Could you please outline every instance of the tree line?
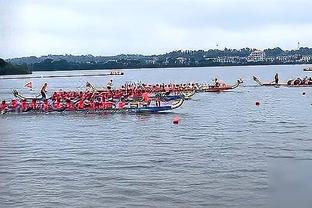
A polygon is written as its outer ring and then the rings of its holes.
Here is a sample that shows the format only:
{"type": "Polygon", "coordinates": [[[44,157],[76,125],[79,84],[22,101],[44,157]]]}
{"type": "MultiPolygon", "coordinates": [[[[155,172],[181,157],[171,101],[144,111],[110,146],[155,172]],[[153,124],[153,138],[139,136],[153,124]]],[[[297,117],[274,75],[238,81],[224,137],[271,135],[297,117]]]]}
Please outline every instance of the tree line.
{"type": "Polygon", "coordinates": [[[22,65],[18,65],[9,63],[0,58],[0,75],[7,75],[24,74],[30,74],[31,72],[31,71],[27,66],[26,64],[22,65]]]}

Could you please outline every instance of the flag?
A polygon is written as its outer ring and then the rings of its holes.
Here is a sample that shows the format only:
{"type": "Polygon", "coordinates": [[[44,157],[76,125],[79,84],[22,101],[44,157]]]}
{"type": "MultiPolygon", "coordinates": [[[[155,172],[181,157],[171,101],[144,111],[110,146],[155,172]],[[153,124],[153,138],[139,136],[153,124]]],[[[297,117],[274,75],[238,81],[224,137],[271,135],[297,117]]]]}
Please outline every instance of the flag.
{"type": "Polygon", "coordinates": [[[33,85],[32,87],[32,81],[29,82],[24,85],[24,87],[28,87],[28,88],[32,89],[33,85]]]}

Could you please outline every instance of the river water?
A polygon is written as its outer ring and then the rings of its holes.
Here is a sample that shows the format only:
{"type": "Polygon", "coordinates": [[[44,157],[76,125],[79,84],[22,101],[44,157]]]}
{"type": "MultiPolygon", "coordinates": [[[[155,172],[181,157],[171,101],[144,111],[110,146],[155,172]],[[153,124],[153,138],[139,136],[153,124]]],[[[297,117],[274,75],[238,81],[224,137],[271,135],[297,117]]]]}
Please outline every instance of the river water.
{"type": "MultiPolygon", "coordinates": [[[[116,86],[128,81],[141,81],[151,83],[188,82],[211,82],[214,76],[233,84],[239,77],[244,80],[244,86],[226,93],[203,93],[197,94],[180,108],[168,113],[145,115],[81,115],[77,114],[67,115],[56,114],[46,115],[0,116],[0,207],[145,207],[268,207],[270,199],[270,164],[277,159],[299,160],[312,160],[312,121],[311,116],[312,88],[290,88],[256,87],[251,75],[256,75],[265,80],[271,80],[278,71],[282,80],[309,75],[309,72],[302,72],[303,66],[254,66],[249,67],[182,68],[168,69],[147,69],[125,70],[125,76],[103,77],[86,77],[33,79],[34,92],[30,92],[22,86],[30,79],[18,79],[0,80],[0,99],[12,99],[11,90],[18,89],[27,94],[37,93],[43,83],[48,82],[50,92],[57,89],[81,89],[87,80],[97,86],[103,86],[112,78],[116,86]],[[177,125],[171,124],[174,116],[179,116],[182,121],[177,125]],[[260,106],[255,105],[256,101],[260,101],[260,106]]],[[[90,74],[94,74],[102,71],[74,72],[35,72],[36,75],[90,74]]]]}

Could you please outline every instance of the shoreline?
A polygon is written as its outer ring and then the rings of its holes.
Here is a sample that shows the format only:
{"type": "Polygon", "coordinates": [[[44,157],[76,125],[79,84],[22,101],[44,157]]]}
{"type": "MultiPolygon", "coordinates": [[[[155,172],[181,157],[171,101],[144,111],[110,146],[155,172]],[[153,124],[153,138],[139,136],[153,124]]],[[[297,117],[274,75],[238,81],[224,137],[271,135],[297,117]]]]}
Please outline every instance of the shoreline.
{"type": "MultiPolygon", "coordinates": [[[[308,63],[271,63],[273,64],[267,63],[251,63],[249,64],[230,64],[210,65],[205,65],[201,66],[191,65],[178,65],[174,66],[170,65],[162,66],[147,66],[137,67],[117,68],[102,68],[86,69],[80,68],[82,69],[63,69],[43,70],[32,70],[32,72],[45,72],[64,71],[78,71],[82,70],[86,71],[99,70],[104,70],[102,71],[109,70],[119,70],[138,69],[158,69],[165,68],[163,69],[172,68],[203,68],[208,67],[206,68],[215,67],[232,67],[237,66],[235,67],[244,66],[277,66],[282,65],[280,66],[291,65],[304,65],[302,66],[308,65],[312,65],[312,64],[308,63]]],[[[0,75],[0,76],[4,76],[2,75],[0,75]]]]}
{"type": "MultiPolygon", "coordinates": [[[[139,70],[150,69],[148,70],[157,69],[171,69],[182,68],[180,69],[187,68],[210,68],[231,67],[246,67],[261,66],[265,67],[266,66],[294,66],[301,65],[305,66],[311,64],[294,63],[284,64],[259,64],[233,65],[201,66],[176,66],[158,67],[154,67],[134,68],[112,69],[79,69],[67,70],[63,69],[55,70],[38,70],[32,71],[37,73],[44,72],[73,72],[78,71],[76,72],[83,71],[97,71],[118,70],[139,70]]],[[[96,74],[84,74],[62,75],[36,75],[30,74],[0,75],[0,80],[4,80],[23,79],[31,79],[50,78],[58,78],[79,77],[86,77],[107,76],[120,76],[122,75],[106,73],[100,73],[100,72],[96,74]]]]}

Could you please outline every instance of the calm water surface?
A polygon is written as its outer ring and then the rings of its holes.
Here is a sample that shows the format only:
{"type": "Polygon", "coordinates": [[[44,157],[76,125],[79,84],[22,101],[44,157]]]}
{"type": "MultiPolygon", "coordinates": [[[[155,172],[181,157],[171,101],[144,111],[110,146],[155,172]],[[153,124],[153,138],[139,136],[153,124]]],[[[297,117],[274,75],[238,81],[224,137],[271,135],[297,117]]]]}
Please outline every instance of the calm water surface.
{"type": "MultiPolygon", "coordinates": [[[[124,76],[113,77],[116,86],[127,81],[141,81],[151,83],[185,82],[189,81],[210,82],[215,76],[233,84],[238,78],[243,78],[246,86],[224,93],[207,93],[197,94],[180,108],[170,113],[146,115],[40,115],[4,116],[0,117],[0,207],[177,207],[268,207],[269,190],[268,169],[270,161],[280,158],[289,158],[297,160],[312,160],[311,115],[312,89],[256,87],[250,76],[256,75],[265,80],[272,80],[275,73],[279,72],[282,80],[310,74],[302,71],[303,66],[256,66],[250,67],[185,68],[179,69],[152,69],[126,70],[124,76]],[[181,124],[172,125],[172,119],[176,116],[181,117],[181,124]],[[255,105],[255,101],[261,101],[260,107],[255,105]]],[[[81,89],[87,80],[99,87],[105,85],[110,77],[34,79],[34,85],[37,91],[44,82],[49,82],[49,92],[58,89],[81,89]]],[[[18,89],[27,94],[31,94],[24,86],[27,80],[0,80],[0,99],[12,99],[11,90],[18,89]]],[[[63,74],[76,74],[80,72],[35,72],[34,75],[63,74]]],[[[82,71],[81,73],[96,73],[104,71],[82,71]]]]}

